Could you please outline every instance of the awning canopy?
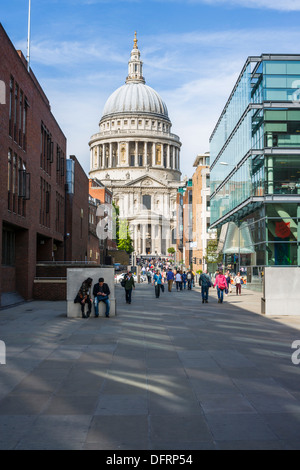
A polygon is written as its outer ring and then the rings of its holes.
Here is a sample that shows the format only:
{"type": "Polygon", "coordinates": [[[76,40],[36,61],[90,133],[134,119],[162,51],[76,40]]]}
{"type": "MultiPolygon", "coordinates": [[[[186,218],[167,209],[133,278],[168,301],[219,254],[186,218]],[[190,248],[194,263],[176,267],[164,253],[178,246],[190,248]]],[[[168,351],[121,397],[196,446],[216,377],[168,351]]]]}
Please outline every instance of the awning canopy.
{"type": "Polygon", "coordinates": [[[247,223],[244,222],[239,226],[233,222],[229,222],[227,225],[227,228],[222,250],[221,251],[225,254],[238,254],[236,253],[245,254],[250,254],[255,252],[252,238],[250,230],[247,223]]]}

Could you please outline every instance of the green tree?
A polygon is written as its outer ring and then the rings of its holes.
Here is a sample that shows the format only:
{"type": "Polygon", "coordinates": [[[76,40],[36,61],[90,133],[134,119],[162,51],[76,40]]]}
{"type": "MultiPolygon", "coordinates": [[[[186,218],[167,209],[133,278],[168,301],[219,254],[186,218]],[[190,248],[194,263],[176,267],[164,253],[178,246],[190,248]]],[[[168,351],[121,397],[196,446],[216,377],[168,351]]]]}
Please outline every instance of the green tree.
{"type": "Polygon", "coordinates": [[[120,219],[119,214],[119,208],[113,201],[114,213],[114,220],[113,222],[115,225],[116,243],[119,250],[124,250],[129,254],[134,251],[133,244],[129,231],[129,225],[127,219],[120,219]]]}
{"type": "Polygon", "coordinates": [[[208,265],[209,264],[217,264],[222,262],[223,258],[222,252],[218,252],[218,239],[216,238],[208,240],[205,258],[208,265]]]}
{"type": "Polygon", "coordinates": [[[175,251],[175,248],[173,247],[169,247],[167,251],[168,251],[169,254],[174,255],[175,251]]]}

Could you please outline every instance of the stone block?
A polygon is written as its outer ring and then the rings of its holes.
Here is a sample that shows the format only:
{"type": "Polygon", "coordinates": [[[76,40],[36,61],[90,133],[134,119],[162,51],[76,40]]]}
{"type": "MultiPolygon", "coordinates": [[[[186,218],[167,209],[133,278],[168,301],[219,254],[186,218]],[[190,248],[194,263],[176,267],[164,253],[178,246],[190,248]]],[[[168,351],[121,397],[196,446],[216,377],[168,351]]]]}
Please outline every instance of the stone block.
{"type": "MultiPolygon", "coordinates": [[[[115,287],[114,280],[114,267],[100,267],[92,268],[94,267],[67,268],[67,316],[70,318],[81,318],[81,308],[80,303],[74,304],[74,300],[83,281],[89,277],[93,279],[92,288],[93,289],[94,284],[98,283],[99,278],[103,276],[105,284],[106,282],[110,289],[110,294],[109,298],[110,302],[110,316],[116,316],[116,310],[115,287]]],[[[105,316],[105,303],[100,301],[99,308],[99,316],[105,316]]],[[[92,308],[92,315],[94,315],[94,305],[92,308]]]]}
{"type": "Polygon", "coordinates": [[[280,316],[284,315],[300,315],[300,292],[299,288],[300,284],[300,268],[296,267],[266,267],[264,277],[264,292],[263,296],[264,302],[264,308],[262,308],[262,312],[266,315],[280,316]]]}

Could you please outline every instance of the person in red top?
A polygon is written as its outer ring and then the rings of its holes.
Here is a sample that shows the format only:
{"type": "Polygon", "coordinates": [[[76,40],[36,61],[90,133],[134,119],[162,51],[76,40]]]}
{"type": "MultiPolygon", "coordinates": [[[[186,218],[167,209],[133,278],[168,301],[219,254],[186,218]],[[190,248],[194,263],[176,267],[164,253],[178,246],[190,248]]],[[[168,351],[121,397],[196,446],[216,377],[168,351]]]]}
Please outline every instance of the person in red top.
{"type": "Polygon", "coordinates": [[[218,302],[219,303],[223,303],[224,292],[226,288],[227,290],[228,288],[228,286],[226,278],[224,275],[222,270],[219,270],[219,272],[216,277],[215,279],[214,288],[217,284],[218,302]]]}

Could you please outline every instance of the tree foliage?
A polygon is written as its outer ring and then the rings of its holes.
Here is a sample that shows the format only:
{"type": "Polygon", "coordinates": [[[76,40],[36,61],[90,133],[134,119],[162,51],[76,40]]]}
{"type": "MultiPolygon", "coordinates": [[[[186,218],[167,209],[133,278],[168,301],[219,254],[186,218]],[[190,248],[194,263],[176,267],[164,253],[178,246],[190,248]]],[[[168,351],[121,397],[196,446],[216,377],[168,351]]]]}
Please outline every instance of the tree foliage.
{"type": "Polygon", "coordinates": [[[133,242],[130,235],[129,228],[129,224],[127,220],[128,219],[120,219],[119,214],[119,207],[115,205],[114,201],[113,203],[114,211],[114,219],[116,238],[116,243],[119,250],[121,250],[125,251],[129,254],[133,252],[134,250],[133,246],[133,242]]]}
{"type": "Polygon", "coordinates": [[[217,238],[208,240],[207,245],[206,253],[205,257],[206,261],[208,264],[213,263],[221,263],[223,257],[222,253],[217,251],[218,245],[218,239],[217,238]]]}

